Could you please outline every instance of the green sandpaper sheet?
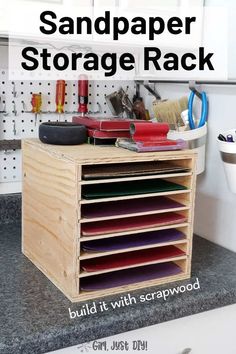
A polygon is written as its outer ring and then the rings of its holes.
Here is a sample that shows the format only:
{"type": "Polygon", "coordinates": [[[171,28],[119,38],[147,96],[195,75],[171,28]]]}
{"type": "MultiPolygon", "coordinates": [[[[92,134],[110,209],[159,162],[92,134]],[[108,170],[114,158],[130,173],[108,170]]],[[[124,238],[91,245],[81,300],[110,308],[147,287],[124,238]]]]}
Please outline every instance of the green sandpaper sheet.
{"type": "Polygon", "coordinates": [[[155,193],[171,191],[182,190],[188,189],[185,186],[168,181],[161,179],[157,179],[155,180],[148,180],[134,181],[111,183],[103,184],[87,185],[83,186],[82,191],[82,197],[85,199],[94,199],[114,197],[144,194],[155,193]]]}

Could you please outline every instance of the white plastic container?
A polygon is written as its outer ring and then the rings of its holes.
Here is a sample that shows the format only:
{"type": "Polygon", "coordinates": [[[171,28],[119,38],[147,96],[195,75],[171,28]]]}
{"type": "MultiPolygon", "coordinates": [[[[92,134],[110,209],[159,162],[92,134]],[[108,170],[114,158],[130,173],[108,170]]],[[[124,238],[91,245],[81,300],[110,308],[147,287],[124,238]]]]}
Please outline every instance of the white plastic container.
{"type": "Polygon", "coordinates": [[[168,138],[173,140],[182,139],[188,142],[188,148],[193,150],[196,151],[198,155],[197,160],[197,165],[196,170],[197,174],[200,174],[204,172],[205,168],[205,152],[206,148],[207,126],[207,122],[203,127],[185,131],[181,132],[175,131],[170,131],[168,134],[168,138]]]}
{"type": "MultiPolygon", "coordinates": [[[[227,142],[221,141],[217,138],[219,150],[221,154],[221,158],[223,163],[227,181],[229,188],[230,189],[232,193],[236,193],[236,143],[231,142],[227,142]]],[[[236,129],[233,129],[222,133],[225,137],[230,134],[233,136],[234,141],[236,141],[236,129]]]]}

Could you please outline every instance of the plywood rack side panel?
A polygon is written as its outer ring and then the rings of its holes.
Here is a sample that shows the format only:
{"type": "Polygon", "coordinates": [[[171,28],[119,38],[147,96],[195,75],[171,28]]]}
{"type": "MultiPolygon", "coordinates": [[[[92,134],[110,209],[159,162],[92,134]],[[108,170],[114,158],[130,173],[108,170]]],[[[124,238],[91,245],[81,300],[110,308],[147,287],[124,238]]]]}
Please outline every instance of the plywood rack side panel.
{"type": "MultiPolygon", "coordinates": [[[[145,153],[141,154],[113,147],[98,147],[89,145],[73,146],[56,146],[43,144],[37,139],[28,139],[23,142],[23,223],[22,251],[72,302],[82,301],[133,290],[189,278],[191,270],[191,261],[194,205],[196,180],[195,171],[195,154],[190,150],[163,152],[145,153]],[[176,228],[184,233],[185,240],[128,249],[93,254],[84,252],[81,248],[84,242],[91,240],[112,239],[116,237],[126,238],[128,234],[133,235],[138,234],[138,230],[120,232],[97,236],[86,237],[81,234],[81,226],[87,221],[81,217],[81,208],[85,205],[89,206],[95,203],[106,203],[113,200],[124,200],[128,202],[133,199],[153,197],[164,196],[183,203],[183,208],[177,212],[187,217],[187,222],[171,225],[147,228],[143,232],[163,230],[176,228]],[[83,261],[123,253],[166,246],[173,245],[187,252],[184,257],[176,257],[171,260],[183,270],[180,274],[107,289],[86,292],[80,289],[80,281],[87,277],[95,276],[104,272],[96,272],[87,274],[79,267],[83,261]],[[95,200],[85,200],[82,196],[82,190],[87,185],[97,185],[111,183],[109,178],[100,181],[96,180],[87,182],[82,178],[83,166],[92,165],[132,163],[139,163],[151,162],[170,161],[174,164],[189,168],[187,173],[176,173],[150,176],[135,177],[134,180],[157,179],[161,178],[181,184],[189,189],[130,196],[123,196],[115,198],[103,198],[95,200]]],[[[112,182],[125,182],[132,181],[132,177],[114,179],[112,182]]],[[[110,217],[100,219],[105,223],[110,217]]],[[[146,214],[136,213],[139,218],[146,214]]],[[[133,267],[125,267],[121,269],[129,269],[133,267]]],[[[129,213],[129,217],[136,216],[129,213]]],[[[96,218],[89,223],[96,222],[96,218]]],[[[160,262],[155,260],[155,264],[160,262]]]]}
{"type": "Polygon", "coordinates": [[[45,151],[28,144],[26,140],[23,144],[23,226],[22,251],[55,285],[71,298],[77,296],[78,292],[78,278],[76,277],[77,261],[78,209],[78,197],[77,190],[78,176],[77,167],[73,162],[53,156],[45,151]]]}

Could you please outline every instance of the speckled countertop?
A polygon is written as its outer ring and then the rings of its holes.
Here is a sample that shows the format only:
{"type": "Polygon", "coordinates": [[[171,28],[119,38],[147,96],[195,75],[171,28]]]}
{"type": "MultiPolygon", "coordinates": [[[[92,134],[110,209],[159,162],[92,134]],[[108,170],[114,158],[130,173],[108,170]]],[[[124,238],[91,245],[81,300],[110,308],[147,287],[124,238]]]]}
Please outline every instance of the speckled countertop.
{"type": "MultiPolygon", "coordinates": [[[[104,337],[140,328],[209,310],[219,307],[236,303],[236,254],[211,243],[199,237],[194,237],[192,276],[192,282],[199,278],[201,289],[170,297],[166,302],[160,299],[144,303],[138,303],[127,307],[87,316],[71,320],[68,313],[68,308],[79,310],[84,303],[71,304],[55,286],[22,254],[20,242],[21,232],[20,224],[10,224],[0,225],[0,243],[1,247],[0,258],[0,354],[31,354],[43,353],[104,337]]],[[[176,283],[172,283],[167,286],[155,287],[131,293],[137,297],[148,292],[163,289],[177,285],[176,283]]],[[[105,298],[108,302],[117,299],[117,295],[105,298]]],[[[184,284],[190,281],[184,281],[179,283],[184,284]]]]}

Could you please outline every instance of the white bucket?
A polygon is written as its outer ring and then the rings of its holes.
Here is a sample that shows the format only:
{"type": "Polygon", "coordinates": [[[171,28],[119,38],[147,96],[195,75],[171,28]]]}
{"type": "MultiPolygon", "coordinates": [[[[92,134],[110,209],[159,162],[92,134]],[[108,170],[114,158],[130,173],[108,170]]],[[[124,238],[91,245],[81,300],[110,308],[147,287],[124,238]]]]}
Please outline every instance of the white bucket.
{"type": "Polygon", "coordinates": [[[198,155],[197,160],[196,173],[199,174],[203,173],[205,169],[205,153],[206,147],[207,127],[207,123],[202,127],[198,128],[181,132],[175,131],[170,131],[168,134],[168,138],[173,140],[182,139],[188,142],[188,148],[194,150],[198,155]]]}
{"type": "MultiPolygon", "coordinates": [[[[227,142],[221,141],[217,138],[219,149],[223,163],[226,176],[228,185],[232,193],[236,193],[236,143],[231,142],[227,142]]],[[[230,134],[233,136],[234,141],[236,141],[236,129],[233,129],[222,133],[225,137],[230,134]]]]}

